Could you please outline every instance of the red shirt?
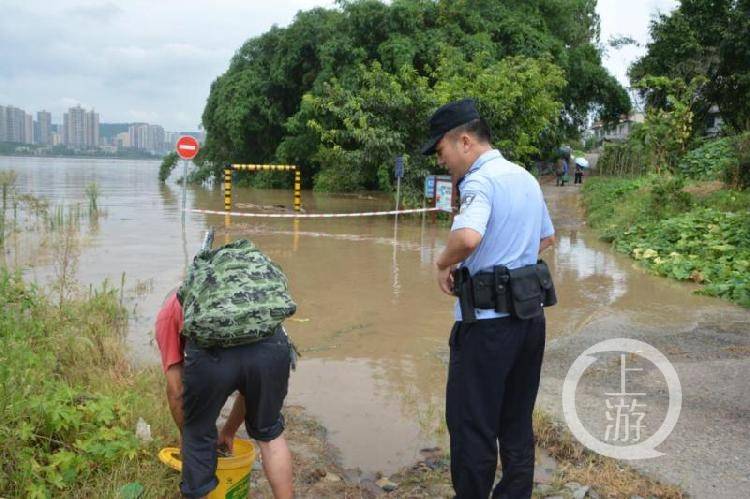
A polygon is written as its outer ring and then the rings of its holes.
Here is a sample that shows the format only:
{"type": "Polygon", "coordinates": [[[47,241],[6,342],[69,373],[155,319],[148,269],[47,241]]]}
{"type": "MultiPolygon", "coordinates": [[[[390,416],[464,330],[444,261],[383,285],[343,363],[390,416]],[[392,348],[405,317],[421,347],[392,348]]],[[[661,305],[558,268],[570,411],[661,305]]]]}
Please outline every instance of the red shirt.
{"type": "Polygon", "coordinates": [[[162,363],[164,372],[166,372],[170,366],[183,362],[183,354],[185,343],[184,339],[180,333],[183,325],[183,313],[175,292],[167,298],[158,314],[156,321],[156,339],[161,355],[162,363]]]}

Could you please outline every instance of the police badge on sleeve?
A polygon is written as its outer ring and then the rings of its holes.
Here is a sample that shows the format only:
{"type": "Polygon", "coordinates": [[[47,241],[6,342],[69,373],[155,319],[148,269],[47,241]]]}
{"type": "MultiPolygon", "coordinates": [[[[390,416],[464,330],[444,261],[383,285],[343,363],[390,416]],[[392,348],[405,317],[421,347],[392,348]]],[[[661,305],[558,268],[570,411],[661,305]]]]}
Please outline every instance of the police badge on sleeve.
{"type": "Polygon", "coordinates": [[[461,202],[459,210],[459,214],[464,212],[471,204],[475,198],[476,197],[476,193],[464,193],[461,198],[461,202]]]}

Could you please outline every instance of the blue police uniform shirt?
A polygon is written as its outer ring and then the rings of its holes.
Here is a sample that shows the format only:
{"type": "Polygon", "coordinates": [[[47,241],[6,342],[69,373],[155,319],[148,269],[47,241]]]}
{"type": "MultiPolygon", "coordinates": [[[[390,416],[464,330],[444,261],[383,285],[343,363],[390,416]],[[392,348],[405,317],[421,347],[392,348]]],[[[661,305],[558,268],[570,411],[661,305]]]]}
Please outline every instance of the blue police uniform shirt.
{"type": "MultiPolygon", "coordinates": [[[[475,230],[482,235],[481,243],[461,265],[468,267],[470,274],[474,275],[481,271],[491,271],[495,265],[504,265],[510,269],[537,263],[540,239],[553,236],[554,230],[540,186],[537,180],[523,168],[505,159],[499,151],[493,149],[482,154],[471,166],[459,185],[461,207],[452,224],[451,231],[467,228],[475,230]]],[[[493,309],[475,309],[476,318],[480,320],[508,316],[493,309]]],[[[457,300],[455,307],[455,319],[461,322],[461,311],[457,300]]]]}

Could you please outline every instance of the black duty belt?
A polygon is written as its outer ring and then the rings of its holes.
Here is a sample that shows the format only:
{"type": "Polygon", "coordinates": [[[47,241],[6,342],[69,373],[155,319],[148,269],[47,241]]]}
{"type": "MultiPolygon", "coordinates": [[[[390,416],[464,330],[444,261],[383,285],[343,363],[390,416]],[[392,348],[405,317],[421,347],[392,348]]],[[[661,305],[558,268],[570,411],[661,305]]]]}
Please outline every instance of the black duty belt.
{"type": "Polygon", "coordinates": [[[477,321],[474,309],[491,309],[499,313],[506,313],[521,319],[529,319],[542,313],[543,308],[557,304],[554,286],[548,266],[542,259],[536,263],[515,269],[510,269],[501,265],[495,266],[492,271],[480,272],[471,277],[467,267],[461,267],[453,271],[453,293],[458,297],[463,321],[468,323],[477,321]]]}

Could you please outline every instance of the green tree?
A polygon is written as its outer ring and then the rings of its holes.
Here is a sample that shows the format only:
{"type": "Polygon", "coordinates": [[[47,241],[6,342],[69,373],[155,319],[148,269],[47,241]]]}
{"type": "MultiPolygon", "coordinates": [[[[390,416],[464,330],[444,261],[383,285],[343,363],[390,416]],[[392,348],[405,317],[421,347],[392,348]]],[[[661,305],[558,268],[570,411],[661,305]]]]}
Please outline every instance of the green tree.
{"type": "MultiPolygon", "coordinates": [[[[750,0],[683,0],[678,8],[670,14],[662,14],[652,22],[650,29],[652,42],[647,45],[647,53],[629,69],[631,81],[638,81],[648,75],[681,79],[685,84],[689,84],[695,77],[700,76],[706,79],[705,85],[698,89],[695,109],[698,116],[696,127],[701,130],[705,126],[704,119],[711,104],[717,104],[725,121],[738,131],[750,129],[750,63],[750,0]]],[[[667,106],[667,95],[662,91],[649,91],[649,104],[663,107],[667,106]]]]}
{"type": "Polygon", "coordinates": [[[697,76],[688,84],[679,79],[673,79],[662,77],[649,76],[640,81],[637,86],[647,92],[656,92],[666,96],[666,105],[662,107],[652,106],[647,109],[645,123],[634,132],[634,139],[642,142],[651,155],[651,164],[657,175],[664,170],[674,174],[678,163],[687,151],[692,131],[692,124],[694,117],[693,107],[697,100],[696,94],[698,88],[705,84],[705,79],[697,76]]]}
{"type": "MultiPolygon", "coordinates": [[[[559,117],[541,130],[524,110],[516,119],[532,128],[511,133],[522,140],[517,158],[527,157],[532,150],[556,147],[559,140],[576,135],[585,118],[593,111],[608,121],[629,110],[626,93],[602,67],[598,46],[599,26],[594,0],[529,0],[521,3],[496,0],[393,0],[387,4],[379,0],[339,0],[335,9],[316,9],[300,13],[287,28],[275,27],[258,37],[246,41],[233,58],[227,71],[215,79],[202,117],[207,139],[199,159],[204,166],[200,171],[219,175],[224,161],[253,162],[290,161],[303,166],[303,183],[309,187],[316,178],[320,188],[387,188],[391,183],[378,176],[387,157],[396,152],[409,154],[423,125],[415,121],[429,116],[429,110],[417,116],[410,107],[400,109],[378,97],[376,85],[404,84],[405,75],[420,82],[415,92],[425,92],[425,97],[394,95],[394,102],[425,103],[440,100],[429,91],[440,84],[443,93],[449,93],[437,69],[445,59],[479,73],[480,64],[491,68],[506,58],[521,57],[549,61],[537,77],[564,83],[543,88],[555,91],[550,100],[563,104],[557,107],[559,117]],[[345,181],[327,181],[351,156],[353,149],[375,138],[386,141],[381,147],[368,146],[368,151],[345,181]],[[365,125],[343,120],[352,116],[364,117],[365,125]],[[329,130],[340,130],[333,140],[329,130]],[[360,133],[375,134],[366,140],[360,133]],[[355,95],[364,89],[366,96],[355,95]],[[344,141],[347,132],[353,136],[344,141]]],[[[474,84],[454,71],[450,84],[456,96],[474,84]]],[[[426,163],[413,157],[409,168],[427,168],[426,163]]],[[[507,106],[517,108],[514,95],[507,106]]],[[[546,107],[541,121],[548,122],[546,107]]],[[[485,86],[490,74],[482,76],[485,86]]]]}
{"type": "Polygon", "coordinates": [[[563,70],[548,60],[519,57],[505,58],[497,62],[487,61],[480,59],[469,63],[458,62],[452,58],[445,58],[435,74],[439,82],[435,85],[436,100],[441,104],[469,96],[477,100],[480,113],[488,122],[494,135],[494,142],[509,159],[525,162],[540,153],[541,139],[545,131],[555,127],[563,105],[558,99],[561,90],[565,85],[563,70]]]}
{"type": "Polygon", "coordinates": [[[418,75],[413,68],[404,65],[397,74],[387,73],[377,61],[367,67],[361,66],[355,80],[348,88],[335,78],[323,85],[322,90],[304,95],[299,112],[287,122],[288,136],[279,147],[278,156],[285,161],[309,164],[315,176],[316,189],[327,190],[390,189],[394,157],[406,151],[412,162],[424,161],[419,156],[419,145],[426,135],[426,121],[435,104],[430,94],[427,79],[418,75]]]}

